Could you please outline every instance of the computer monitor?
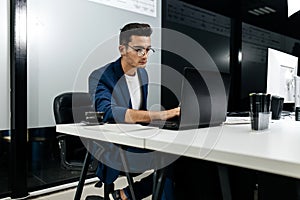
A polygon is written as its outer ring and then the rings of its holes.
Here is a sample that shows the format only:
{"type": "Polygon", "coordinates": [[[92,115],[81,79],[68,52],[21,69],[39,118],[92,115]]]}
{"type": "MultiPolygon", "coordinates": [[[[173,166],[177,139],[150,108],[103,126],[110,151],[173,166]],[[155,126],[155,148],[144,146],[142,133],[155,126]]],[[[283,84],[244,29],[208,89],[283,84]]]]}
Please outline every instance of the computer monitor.
{"type": "MultiPolygon", "coordinates": [[[[295,107],[300,107],[300,78],[299,76],[295,76],[295,107]]],[[[299,73],[299,72],[298,70],[298,75],[299,73]]],[[[298,69],[299,70],[299,66],[298,69]]]]}
{"type": "Polygon", "coordinates": [[[267,90],[266,92],[272,95],[276,95],[284,98],[284,103],[295,103],[295,76],[297,75],[298,61],[298,57],[270,48],[268,48],[267,79],[267,90]]]}

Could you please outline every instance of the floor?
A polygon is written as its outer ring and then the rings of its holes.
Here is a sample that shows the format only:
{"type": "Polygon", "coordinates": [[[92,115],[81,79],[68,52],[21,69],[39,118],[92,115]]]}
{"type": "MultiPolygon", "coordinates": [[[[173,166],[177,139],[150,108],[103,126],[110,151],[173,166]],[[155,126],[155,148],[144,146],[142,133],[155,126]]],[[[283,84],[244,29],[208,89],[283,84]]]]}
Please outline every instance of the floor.
{"type": "MultiPolygon", "coordinates": [[[[28,198],[28,199],[33,200],[70,200],[74,198],[74,196],[76,188],[71,188],[73,189],[69,189],[62,191],[56,192],[51,194],[40,196],[28,198]]],[[[103,196],[103,187],[101,188],[95,188],[94,185],[96,183],[92,183],[85,185],[82,196],[81,200],[85,200],[86,196],[91,195],[96,195],[103,196]]],[[[115,186],[117,189],[122,188],[126,186],[126,178],[124,177],[119,177],[115,183],[115,186]]],[[[148,171],[143,174],[133,179],[138,180],[145,176],[149,175],[151,172],[152,171],[148,171]]],[[[151,200],[151,195],[150,197],[143,199],[146,200],[151,200]]]]}
{"type": "MultiPolygon", "coordinates": [[[[59,147],[57,138],[57,134],[54,127],[48,127],[46,128],[40,128],[28,131],[30,132],[29,137],[30,139],[27,144],[27,153],[26,155],[28,163],[27,164],[27,186],[29,191],[42,189],[50,185],[51,186],[65,183],[67,182],[76,181],[80,175],[80,170],[70,170],[62,167],[59,147]]],[[[0,130],[0,199],[5,197],[9,194],[10,188],[10,184],[11,180],[9,179],[10,163],[10,137],[8,137],[9,133],[0,130]]],[[[85,150],[84,147],[81,151],[77,150],[76,153],[76,157],[71,154],[71,160],[76,160],[83,159],[85,155],[85,150]]],[[[93,172],[88,175],[92,175],[95,173],[93,172]]]]}

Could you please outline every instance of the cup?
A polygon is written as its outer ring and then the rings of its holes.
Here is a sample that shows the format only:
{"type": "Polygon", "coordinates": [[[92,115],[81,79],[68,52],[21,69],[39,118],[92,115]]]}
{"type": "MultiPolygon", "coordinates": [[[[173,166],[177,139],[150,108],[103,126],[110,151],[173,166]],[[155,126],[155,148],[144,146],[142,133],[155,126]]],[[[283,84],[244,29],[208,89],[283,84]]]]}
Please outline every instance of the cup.
{"type": "Polygon", "coordinates": [[[91,124],[101,124],[103,121],[104,112],[100,112],[88,111],[89,112],[85,112],[86,121],[91,124]]]}
{"type": "Polygon", "coordinates": [[[272,119],[277,120],[279,120],[281,116],[281,113],[283,108],[284,98],[282,97],[276,96],[272,96],[271,101],[271,107],[272,115],[272,119]]]}
{"type": "Polygon", "coordinates": [[[271,113],[269,112],[264,112],[254,113],[250,112],[251,122],[251,129],[254,130],[264,130],[269,128],[269,124],[271,113]]]}
{"type": "Polygon", "coordinates": [[[300,107],[296,107],[295,112],[295,119],[296,121],[300,121],[300,107]]]}
{"type": "Polygon", "coordinates": [[[250,111],[251,125],[251,129],[254,130],[261,130],[268,129],[269,127],[270,115],[271,117],[270,107],[271,95],[267,94],[259,93],[252,93],[249,95],[250,99],[250,111]]]}

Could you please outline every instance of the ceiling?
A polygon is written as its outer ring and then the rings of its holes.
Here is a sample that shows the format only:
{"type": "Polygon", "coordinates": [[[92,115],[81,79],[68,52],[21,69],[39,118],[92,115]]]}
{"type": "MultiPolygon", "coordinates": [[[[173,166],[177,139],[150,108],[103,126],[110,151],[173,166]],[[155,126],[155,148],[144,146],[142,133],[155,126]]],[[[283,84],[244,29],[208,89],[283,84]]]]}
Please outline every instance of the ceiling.
{"type": "Polygon", "coordinates": [[[210,10],[224,15],[232,18],[236,18],[240,19],[244,22],[278,33],[292,37],[300,40],[300,12],[296,13],[288,18],[287,9],[287,0],[203,0],[199,1],[187,0],[183,0],[186,2],[202,8],[210,10]]]}

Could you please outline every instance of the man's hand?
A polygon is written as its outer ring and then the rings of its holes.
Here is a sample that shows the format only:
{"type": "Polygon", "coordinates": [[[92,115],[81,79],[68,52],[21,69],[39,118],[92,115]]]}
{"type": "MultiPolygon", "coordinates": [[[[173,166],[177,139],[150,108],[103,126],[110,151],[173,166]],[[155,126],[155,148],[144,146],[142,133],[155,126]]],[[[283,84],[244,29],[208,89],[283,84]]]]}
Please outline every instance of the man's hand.
{"type": "Polygon", "coordinates": [[[164,111],[161,111],[161,113],[160,120],[164,120],[164,121],[171,118],[178,116],[179,116],[180,112],[180,107],[178,107],[176,108],[164,111]]]}
{"type": "Polygon", "coordinates": [[[173,109],[162,111],[149,111],[137,110],[129,109],[126,111],[125,118],[125,122],[128,123],[134,123],[141,122],[148,123],[154,120],[166,120],[174,117],[179,116],[180,112],[180,107],[178,107],[173,109]]]}

